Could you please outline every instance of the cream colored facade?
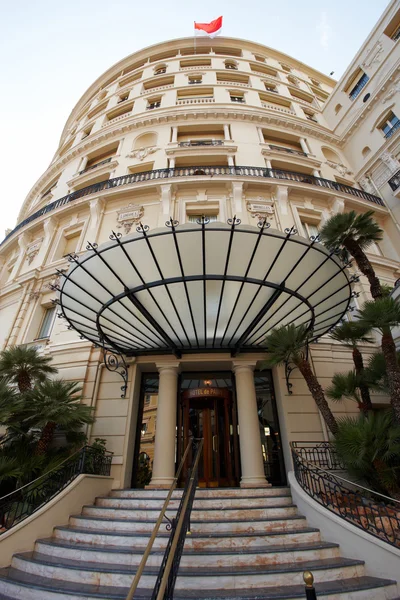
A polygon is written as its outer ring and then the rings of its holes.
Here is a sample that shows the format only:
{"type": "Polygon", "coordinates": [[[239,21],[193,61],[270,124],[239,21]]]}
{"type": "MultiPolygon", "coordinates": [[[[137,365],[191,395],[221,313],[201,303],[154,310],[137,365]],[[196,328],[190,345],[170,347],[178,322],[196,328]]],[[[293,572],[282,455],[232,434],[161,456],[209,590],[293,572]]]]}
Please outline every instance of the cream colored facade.
{"type": "MultiPolygon", "coordinates": [[[[230,38],[200,39],[195,54],[191,38],[168,41],[137,52],[114,65],[90,87],[70,114],[51,165],[33,187],[22,206],[17,227],[0,245],[0,347],[16,344],[33,344],[52,357],[61,377],[84,382],[85,402],[95,407],[96,421],[90,429],[91,439],[102,437],[114,454],[112,471],[116,486],[130,486],[137,427],[142,373],[160,372],[158,408],[155,447],[163,448],[153,462],[154,484],[166,484],[172,476],[164,464],[173,462],[178,373],[202,371],[235,372],[241,445],[242,483],[259,484],[263,477],[261,452],[252,443],[255,421],[243,402],[253,397],[252,371],[263,354],[243,354],[233,358],[229,353],[188,354],[179,359],[163,355],[134,357],[130,362],[127,395],[121,399],[121,378],[103,367],[102,352],[68,328],[64,320],[55,317],[53,325],[43,329],[43,320],[56,294],[48,285],[57,283],[56,269],[69,269],[66,253],[84,253],[88,241],[102,245],[113,230],[124,235],[134,232],[139,220],[151,228],[162,227],[170,217],[184,224],[203,214],[224,222],[236,215],[243,223],[255,225],[260,217],[265,217],[279,231],[294,225],[306,238],[315,234],[317,228],[336,212],[375,210],[375,217],[385,232],[379,247],[372,248],[370,255],[381,281],[393,285],[400,272],[399,197],[384,183],[365,181],[366,174],[383,167],[382,153],[396,153],[400,129],[386,141],[375,127],[385,110],[396,110],[400,102],[396,74],[400,66],[400,46],[382,32],[400,8],[400,2],[393,2],[343,79],[339,83],[288,56],[258,44],[230,38]],[[369,104],[375,107],[363,117],[362,95],[351,101],[343,87],[360,62],[371,76],[364,93],[371,88],[369,104]],[[249,171],[206,174],[204,168],[218,166],[272,168],[271,177],[258,177],[249,171]],[[151,171],[155,173],[128,183],[118,177],[151,171]],[[95,183],[113,180],[107,189],[96,189],[95,183]],[[372,148],[365,161],[360,154],[366,145],[372,148]],[[158,178],[157,172],[170,168],[169,177],[158,178]],[[277,170],[301,175],[279,177],[277,170]],[[361,186],[372,195],[357,193],[361,186]],[[90,188],[73,198],[72,192],[90,188]],[[335,115],[335,105],[342,104],[342,109],[335,115]],[[386,205],[374,198],[382,194],[386,205]]],[[[327,431],[298,371],[291,374],[292,394],[288,394],[283,367],[272,373],[286,470],[290,470],[289,441],[327,439],[327,431]]],[[[328,385],[334,372],[351,368],[350,352],[325,337],[311,348],[312,364],[323,386],[328,385]]],[[[336,416],[357,412],[356,404],[348,402],[331,406],[336,416]]],[[[367,282],[362,277],[357,288],[359,305],[369,297],[367,282]]],[[[384,403],[386,399],[377,397],[373,401],[384,403]]]]}

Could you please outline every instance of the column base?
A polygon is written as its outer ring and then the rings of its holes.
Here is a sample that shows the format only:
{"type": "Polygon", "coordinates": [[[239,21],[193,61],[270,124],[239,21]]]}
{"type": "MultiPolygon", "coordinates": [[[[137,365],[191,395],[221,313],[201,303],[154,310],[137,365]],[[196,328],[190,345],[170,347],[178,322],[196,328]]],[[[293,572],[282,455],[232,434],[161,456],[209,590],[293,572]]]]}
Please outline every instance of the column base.
{"type": "Polygon", "coordinates": [[[145,489],[169,489],[174,480],[173,476],[170,478],[153,478],[148,485],[145,486],[145,489]]]}
{"type": "Polygon", "coordinates": [[[249,478],[242,478],[240,482],[240,488],[258,488],[262,487],[263,488],[272,487],[272,484],[269,483],[265,478],[266,477],[253,477],[249,478]]]}

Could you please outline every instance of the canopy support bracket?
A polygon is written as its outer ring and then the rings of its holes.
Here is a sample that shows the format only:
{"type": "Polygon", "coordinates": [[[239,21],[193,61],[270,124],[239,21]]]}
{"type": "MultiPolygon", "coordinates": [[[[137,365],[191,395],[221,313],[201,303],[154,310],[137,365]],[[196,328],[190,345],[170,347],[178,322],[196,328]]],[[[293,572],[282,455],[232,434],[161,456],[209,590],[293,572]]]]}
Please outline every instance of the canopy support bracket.
{"type": "Polygon", "coordinates": [[[103,358],[105,367],[111,372],[117,372],[123,380],[123,384],[121,387],[121,398],[125,398],[127,389],[128,371],[129,365],[127,365],[124,358],[121,353],[115,350],[111,350],[103,346],[103,358]]]}

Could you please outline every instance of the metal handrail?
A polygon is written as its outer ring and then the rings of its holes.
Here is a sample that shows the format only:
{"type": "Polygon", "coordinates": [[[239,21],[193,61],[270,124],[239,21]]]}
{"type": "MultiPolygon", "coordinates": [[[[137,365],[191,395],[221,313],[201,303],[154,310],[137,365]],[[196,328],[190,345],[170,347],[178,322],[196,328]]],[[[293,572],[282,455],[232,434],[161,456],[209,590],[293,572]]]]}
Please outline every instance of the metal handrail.
{"type": "Polygon", "coordinates": [[[82,473],[110,476],[112,453],[103,449],[85,446],[73,454],[47,472],[32,481],[0,498],[0,534],[11,529],[14,525],[18,524],[41,508],[56,496],[82,473]]]}
{"type": "Polygon", "coordinates": [[[400,548],[400,501],[396,499],[380,493],[338,475],[311,462],[304,457],[292,442],[291,447],[295,477],[302,489],[312,498],[328,510],[371,535],[395,547],[400,548]]]}
{"type": "Polygon", "coordinates": [[[132,600],[142,574],[151,551],[160,526],[165,514],[172,495],[176,487],[187,456],[192,444],[191,440],[187,446],[184,453],[173,481],[170,487],[159,516],[155,525],[151,536],[144,553],[136,573],[129,590],[126,600],[132,600]]]}
{"type": "Polygon", "coordinates": [[[180,560],[180,555],[176,556],[179,541],[181,543],[180,550],[183,549],[184,540],[186,535],[186,531],[183,532],[183,539],[181,535],[185,520],[190,531],[190,520],[191,504],[188,502],[192,502],[197,483],[199,462],[203,447],[204,439],[202,438],[199,443],[187,486],[184,491],[178,511],[179,518],[173,531],[173,538],[171,547],[166,549],[167,560],[156,597],[153,590],[152,600],[163,600],[166,598],[173,599],[173,591],[174,587],[180,560]],[[173,578],[171,583],[170,578],[171,570],[177,557],[177,566],[175,570],[172,574],[173,578]],[[169,595],[165,596],[166,589],[168,584],[170,584],[169,595]]]}

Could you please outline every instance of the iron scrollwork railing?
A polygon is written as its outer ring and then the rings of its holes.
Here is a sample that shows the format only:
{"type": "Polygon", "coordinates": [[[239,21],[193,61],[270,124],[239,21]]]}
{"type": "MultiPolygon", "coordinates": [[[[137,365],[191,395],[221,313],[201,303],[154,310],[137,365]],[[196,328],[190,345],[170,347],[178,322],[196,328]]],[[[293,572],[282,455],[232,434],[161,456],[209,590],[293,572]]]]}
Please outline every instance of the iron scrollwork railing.
{"type": "Polygon", "coordinates": [[[194,166],[160,169],[128,174],[118,177],[109,179],[86,186],[48,204],[32,214],[21,222],[4,238],[3,242],[24,226],[46,214],[66,204],[86,196],[122,186],[148,181],[167,179],[174,177],[187,177],[201,175],[209,175],[271,178],[313,185],[349,194],[378,205],[384,206],[383,199],[359,189],[330,180],[302,173],[278,169],[269,169],[264,167],[248,166],[224,166],[194,166]]]}
{"type": "Polygon", "coordinates": [[[339,475],[333,473],[332,470],[340,470],[342,466],[335,456],[334,451],[329,448],[329,444],[324,445],[315,443],[313,449],[311,443],[307,447],[302,443],[291,442],[291,446],[295,477],[302,489],[312,498],[327,509],[357,527],[377,538],[386,542],[392,546],[400,549],[400,501],[383,495],[354,483],[339,475]],[[324,464],[324,469],[319,465],[324,464]]]}
{"type": "Polygon", "coordinates": [[[0,534],[4,533],[34,513],[47,503],[64,489],[81,474],[89,474],[109,476],[111,467],[112,453],[100,448],[85,446],[52,470],[33,481],[8,494],[0,499],[0,534]]]}
{"type": "Polygon", "coordinates": [[[185,486],[176,515],[166,527],[171,531],[152,595],[150,600],[173,600],[175,585],[187,532],[190,531],[190,520],[194,497],[198,481],[198,469],[200,457],[203,449],[203,439],[199,440],[193,440],[194,450],[194,458],[192,466],[188,473],[185,486]]]}

